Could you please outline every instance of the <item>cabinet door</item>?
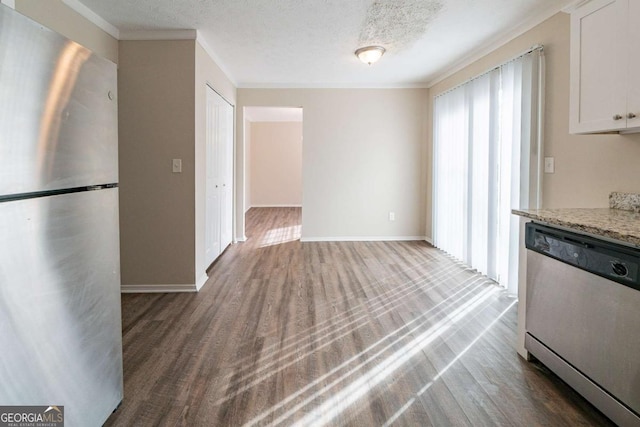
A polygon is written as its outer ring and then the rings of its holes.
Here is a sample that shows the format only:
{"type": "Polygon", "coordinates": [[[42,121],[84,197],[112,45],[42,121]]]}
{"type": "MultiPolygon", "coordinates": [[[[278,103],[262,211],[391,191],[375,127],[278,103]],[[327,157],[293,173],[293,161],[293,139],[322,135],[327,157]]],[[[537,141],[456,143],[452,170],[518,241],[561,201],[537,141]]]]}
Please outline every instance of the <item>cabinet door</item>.
{"type": "Polygon", "coordinates": [[[595,0],[572,13],[571,19],[571,40],[570,133],[581,133],[626,129],[627,101],[627,81],[628,59],[627,51],[628,39],[628,0],[595,0]]]}
{"type": "Polygon", "coordinates": [[[638,51],[640,44],[640,2],[636,0],[629,1],[628,24],[629,28],[628,43],[629,48],[627,52],[629,63],[629,68],[627,80],[628,81],[627,128],[636,128],[640,127],[640,55],[638,55],[638,51]]]}

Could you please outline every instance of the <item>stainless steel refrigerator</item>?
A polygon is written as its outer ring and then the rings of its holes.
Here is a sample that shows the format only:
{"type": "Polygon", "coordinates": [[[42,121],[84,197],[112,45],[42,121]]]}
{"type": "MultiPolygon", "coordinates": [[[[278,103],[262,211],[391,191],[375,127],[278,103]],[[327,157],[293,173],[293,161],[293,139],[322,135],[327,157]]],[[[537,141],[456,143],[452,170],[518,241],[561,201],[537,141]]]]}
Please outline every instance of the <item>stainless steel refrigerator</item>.
{"type": "Polygon", "coordinates": [[[116,65],[5,6],[0,6],[0,405],[64,405],[66,426],[97,426],[102,424],[123,399],[118,204],[116,65]]]}

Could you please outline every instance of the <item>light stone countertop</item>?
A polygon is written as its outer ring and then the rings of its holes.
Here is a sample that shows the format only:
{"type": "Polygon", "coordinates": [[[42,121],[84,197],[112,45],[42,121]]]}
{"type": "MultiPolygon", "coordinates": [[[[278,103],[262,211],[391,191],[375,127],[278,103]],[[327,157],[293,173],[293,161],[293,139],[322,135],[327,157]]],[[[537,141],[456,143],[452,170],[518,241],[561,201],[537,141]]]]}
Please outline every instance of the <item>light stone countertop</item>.
{"type": "Polygon", "coordinates": [[[536,221],[558,226],[593,235],[622,242],[640,248],[640,213],[624,210],[605,208],[566,208],[564,209],[550,209],[512,210],[513,214],[532,219],[536,221]]]}

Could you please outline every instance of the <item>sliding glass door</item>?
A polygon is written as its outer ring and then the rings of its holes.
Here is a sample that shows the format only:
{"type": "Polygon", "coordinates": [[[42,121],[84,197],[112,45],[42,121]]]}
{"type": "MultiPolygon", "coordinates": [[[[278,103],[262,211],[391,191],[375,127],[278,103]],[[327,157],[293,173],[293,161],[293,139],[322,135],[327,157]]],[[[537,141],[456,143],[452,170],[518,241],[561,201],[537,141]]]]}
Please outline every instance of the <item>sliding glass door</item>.
{"type": "Polygon", "coordinates": [[[435,98],[434,108],[434,195],[433,208],[435,245],[506,287],[513,293],[517,290],[518,221],[510,214],[513,208],[537,208],[540,204],[540,179],[541,117],[543,81],[543,64],[542,47],[536,49],[435,98]]]}

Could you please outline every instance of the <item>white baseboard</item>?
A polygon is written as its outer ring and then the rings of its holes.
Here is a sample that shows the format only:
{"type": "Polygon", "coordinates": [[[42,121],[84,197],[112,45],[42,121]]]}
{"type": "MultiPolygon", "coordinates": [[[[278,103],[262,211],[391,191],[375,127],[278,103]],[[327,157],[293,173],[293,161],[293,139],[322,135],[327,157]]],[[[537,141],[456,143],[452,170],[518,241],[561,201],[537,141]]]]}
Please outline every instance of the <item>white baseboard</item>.
{"type": "Polygon", "coordinates": [[[247,237],[246,236],[236,237],[236,242],[245,242],[247,241],[247,237]]]}
{"type": "Polygon", "coordinates": [[[299,240],[302,242],[325,242],[356,241],[354,242],[363,241],[425,241],[427,237],[423,236],[340,236],[338,237],[303,237],[299,240]]]}
{"type": "Polygon", "coordinates": [[[433,239],[428,237],[425,237],[424,239],[425,241],[433,246],[433,239]]]}
{"type": "Polygon", "coordinates": [[[195,284],[135,284],[121,285],[121,293],[170,293],[193,292],[197,292],[201,289],[208,279],[208,277],[205,272],[195,284]]]}
{"type": "Polygon", "coordinates": [[[208,279],[208,275],[205,272],[196,283],[196,290],[197,292],[201,289],[208,279]]]}
{"type": "Polygon", "coordinates": [[[276,208],[280,207],[284,208],[289,207],[302,207],[302,205],[300,204],[267,204],[261,205],[263,204],[259,204],[257,205],[251,205],[251,208],[276,208]]]}
{"type": "Polygon", "coordinates": [[[168,293],[191,292],[197,292],[198,290],[196,284],[131,284],[127,285],[121,285],[121,293],[168,293]]]}

